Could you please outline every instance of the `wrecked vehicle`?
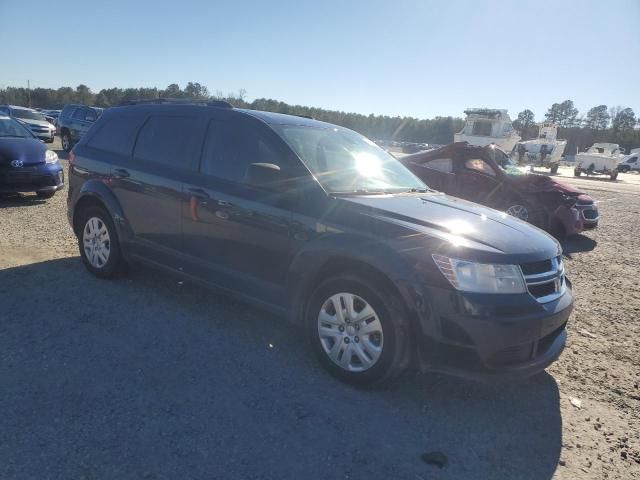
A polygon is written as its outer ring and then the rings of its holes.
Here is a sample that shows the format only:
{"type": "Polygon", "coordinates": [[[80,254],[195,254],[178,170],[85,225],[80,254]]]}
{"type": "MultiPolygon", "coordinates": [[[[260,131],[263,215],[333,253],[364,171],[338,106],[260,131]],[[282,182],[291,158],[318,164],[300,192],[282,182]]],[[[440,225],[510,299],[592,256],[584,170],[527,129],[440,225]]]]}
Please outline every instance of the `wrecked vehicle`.
{"type": "Polygon", "coordinates": [[[599,216],[594,200],[589,196],[571,186],[559,182],[547,176],[529,173],[525,167],[519,167],[500,149],[490,145],[484,147],[472,146],[465,142],[456,142],[439,149],[405,156],[399,160],[430,187],[448,194],[488,206],[506,213],[533,224],[558,236],[577,234],[585,230],[597,227],[599,216]]]}

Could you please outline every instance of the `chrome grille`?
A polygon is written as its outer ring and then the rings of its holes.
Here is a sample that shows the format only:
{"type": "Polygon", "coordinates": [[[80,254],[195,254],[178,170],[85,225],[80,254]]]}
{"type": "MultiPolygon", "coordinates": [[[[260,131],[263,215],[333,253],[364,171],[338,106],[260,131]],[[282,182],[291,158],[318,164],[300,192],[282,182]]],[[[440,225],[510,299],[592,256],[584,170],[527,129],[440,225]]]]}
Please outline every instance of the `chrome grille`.
{"type": "Polygon", "coordinates": [[[538,302],[543,303],[549,302],[558,298],[564,293],[566,286],[562,257],[558,256],[546,261],[524,264],[520,266],[526,282],[529,293],[536,298],[538,302]]]}

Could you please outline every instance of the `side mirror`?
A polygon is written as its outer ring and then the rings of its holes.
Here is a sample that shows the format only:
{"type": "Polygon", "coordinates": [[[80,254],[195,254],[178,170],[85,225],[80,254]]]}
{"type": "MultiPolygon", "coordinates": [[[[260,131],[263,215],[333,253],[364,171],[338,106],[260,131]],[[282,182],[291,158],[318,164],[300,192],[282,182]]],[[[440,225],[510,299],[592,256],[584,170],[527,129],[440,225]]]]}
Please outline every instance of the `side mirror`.
{"type": "Polygon", "coordinates": [[[249,184],[253,186],[271,189],[276,189],[277,183],[283,179],[283,175],[279,166],[271,163],[253,163],[249,165],[246,174],[246,179],[249,184]]]}

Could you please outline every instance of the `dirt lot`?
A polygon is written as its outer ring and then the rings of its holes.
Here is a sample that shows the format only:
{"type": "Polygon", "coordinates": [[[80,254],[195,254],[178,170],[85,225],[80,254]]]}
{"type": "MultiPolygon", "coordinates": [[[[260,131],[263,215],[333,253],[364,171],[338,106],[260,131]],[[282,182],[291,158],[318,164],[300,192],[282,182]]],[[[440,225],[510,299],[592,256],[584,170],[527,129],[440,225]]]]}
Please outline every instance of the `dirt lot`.
{"type": "Polygon", "coordinates": [[[576,307],[570,323],[568,348],[547,373],[522,382],[485,385],[440,376],[411,374],[384,388],[357,390],[334,381],[318,367],[299,335],[280,319],[226,297],[136,268],[119,282],[99,281],[84,271],[65,214],[66,190],[45,203],[30,196],[0,201],[0,479],[218,478],[223,479],[455,479],[640,478],[640,292],[637,285],[640,266],[640,175],[624,174],[615,182],[568,178],[597,199],[601,210],[601,228],[565,244],[567,268],[575,289],[576,307]],[[443,469],[424,462],[423,454],[440,451],[448,460],[443,469]]]}

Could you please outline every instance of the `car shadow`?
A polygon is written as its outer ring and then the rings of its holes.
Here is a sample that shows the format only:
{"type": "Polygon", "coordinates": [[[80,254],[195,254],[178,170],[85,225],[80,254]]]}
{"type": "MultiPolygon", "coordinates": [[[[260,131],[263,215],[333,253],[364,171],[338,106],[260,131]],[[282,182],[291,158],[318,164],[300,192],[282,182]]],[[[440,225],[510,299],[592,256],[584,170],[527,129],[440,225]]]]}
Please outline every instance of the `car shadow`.
{"type": "Polygon", "coordinates": [[[0,209],[4,208],[19,207],[25,207],[37,205],[42,204],[47,202],[47,200],[39,198],[34,194],[14,193],[16,194],[0,194],[0,209]]]}
{"type": "Polygon", "coordinates": [[[68,152],[62,149],[54,149],[53,151],[57,154],[60,159],[64,160],[68,160],[68,152]]]}
{"type": "Polygon", "coordinates": [[[597,245],[597,241],[587,236],[582,234],[570,236],[561,239],[560,242],[563,249],[563,253],[567,258],[571,258],[571,254],[592,251],[597,245]]]}
{"type": "Polygon", "coordinates": [[[134,268],[120,281],[98,280],[86,272],[78,256],[0,269],[0,344],[3,393],[0,397],[0,431],[13,441],[4,446],[4,455],[13,460],[9,467],[0,465],[0,476],[35,477],[54,470],[59,477],[106,478],[126,472],[133,477],[155,478],[198,477],[286,479],[364,478],[369,479],[552,478],[558,464],[562,443],[562,424],[557,383],[547,372],[519,382],[478,383],[432,374],[411,373],[385,386],[364,389],[350,387],[330,377],[318,365],[300,332],[278,317],[228,297],[146,269],[134,268]]]}

